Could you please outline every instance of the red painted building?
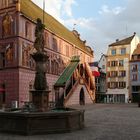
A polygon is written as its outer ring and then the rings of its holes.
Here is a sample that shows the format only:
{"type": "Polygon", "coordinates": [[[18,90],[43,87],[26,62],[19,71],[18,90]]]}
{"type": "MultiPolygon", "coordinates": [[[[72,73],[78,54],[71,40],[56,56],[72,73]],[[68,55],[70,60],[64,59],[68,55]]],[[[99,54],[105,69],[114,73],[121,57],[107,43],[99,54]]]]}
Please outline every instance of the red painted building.
{"type": "MultiPolygon", "coordinates": [[[[38,17],[43,18],[42,14],[42,10],[30,0],[0,0],[0,105],[5,104],[7,107],[11,105],[12,101],[18,101],[20,107],[26,101],[30,101],[31,97],[29,91],[33,86],[35,74],[34,67],[35,69],[35,64],[33,60],[30,55],[34,50],[35,52],[33,45],[35,38],[34,34],[35,30],[36,20],[38,17]]],[[[63,71],[67,66],[70,62],[71,56],[77,55],[76,56],[80,55],[80,64],[84,64],[86,62],[93,62],[93,53],[92,49],[88,46],[86,46],[85,41],[80,40],[80,36],[77,31],[70,31],[50,15],[46,13],[44,17],[45,31],[44,35],[45,41],[45,50],[49,58],[46,64],[47,66],[47,73],[46,75],[48,84],[51,91],[49,97],[50,101],[55,101],[55,94],[54,85],[57,80],[60,76],[63,71]]],[[[86,99],[87,99],[86,103],[91,103],[90,98],[91,99],[89,91],[91,87],[87,84],[87,88],[85,88],[85,93],[88,92],[88,98],[86,94],[86,99]]],[[[73,94],[67,103],[68,105],[78,103],[73,99],[76,99],[75,95],[73,94]]],[[[80,88],[86,86],[79,83],[74,90],[74,92],[79,92],[80,88]]],[[[77,94],[77,99],[79,96],[77,94]]]]}

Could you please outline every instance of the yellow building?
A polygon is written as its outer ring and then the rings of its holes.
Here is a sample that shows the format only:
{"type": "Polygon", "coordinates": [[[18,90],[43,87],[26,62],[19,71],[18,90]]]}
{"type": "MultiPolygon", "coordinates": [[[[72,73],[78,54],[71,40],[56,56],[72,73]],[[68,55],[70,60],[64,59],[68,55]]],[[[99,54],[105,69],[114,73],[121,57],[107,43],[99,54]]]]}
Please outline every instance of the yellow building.
{"type": "Polygon", "coordinates": [[[130,91],[130,75],[129,62],[131,58],[133,52],[139,42],[139,38],[135,35],[137,34],[135,32],[134,35],[124,39],[120,40],[117,39],[116,42],[113,43],[109,45],[107,53],[107,87],[108,85],[107,94],[107,102],[116,103],[124,103],[128,102],[128,99],[131,98],[130,91]]]}

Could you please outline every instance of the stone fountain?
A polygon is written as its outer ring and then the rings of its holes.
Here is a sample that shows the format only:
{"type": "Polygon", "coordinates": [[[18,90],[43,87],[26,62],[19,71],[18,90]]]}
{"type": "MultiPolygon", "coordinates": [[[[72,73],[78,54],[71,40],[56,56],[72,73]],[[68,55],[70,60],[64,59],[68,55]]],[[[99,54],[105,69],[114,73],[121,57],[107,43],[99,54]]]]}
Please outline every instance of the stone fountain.
{"type": "Polygon", "coordinates": [[[0,131],[3,132],[20,134],[27,135],[40,134],[57,133],[72,132],[70,131],[82,129],[84,126],[84,110],[78,110],[69,108],[65,108],[57,110],[57,108],[53,110],[48,110],[49,94],[49,90],[47,85],[46,74],[46,66],[45,64],[48,58],[44,51],[44,40],[43,36],[44,30],[44,26],[39,18],[38,20],[37,18],[37,24],[35,32],[36,39],[34,45],[35,50],[36,48],[36,52],[32,54],[32,56],[36,63],[36,71],[34,85],[34,89],[30,91],[32,94],[32,102],[36,109],[33,110],[30,106],[33,106],[27,104],[24,109],[19,110],[15,111],[6,111],[0,112],[0,131]]]}
{"type": "Polygon", "coordinates": [[[37,24],[35,32],[36,41],[35,39],[34,47],[36,50],[36,52],[31,55],[34,60],[36,64],[36,71],[34,85],[34,90],[29,91],[32,93],[32,101],[35,106],[36,107],[38,111],[47,111],[48,109],[49,96],[49,92],[46,77],[46,62],[48,58],[44,50],[44,35],[43,37],[44,31],[44,27],[45,29],[44,23],[43,25],[41,21],[38,17],[37,22],[37,24]]]}

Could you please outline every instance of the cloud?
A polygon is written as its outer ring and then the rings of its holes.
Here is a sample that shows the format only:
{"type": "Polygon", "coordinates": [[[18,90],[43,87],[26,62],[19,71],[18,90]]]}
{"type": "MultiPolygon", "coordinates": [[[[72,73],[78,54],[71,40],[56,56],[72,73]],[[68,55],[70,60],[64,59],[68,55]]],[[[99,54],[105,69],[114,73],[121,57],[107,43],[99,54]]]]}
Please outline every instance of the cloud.
{"type": "Polygon", "coordinates": [[[80,18],[76,18],[78,19],[72,18],[71,18],[67,20],[64,21],[64,24],[70,28],[72,29],[73,28],[77,29],[76,28],[78,29],[78,27],[81,31],[83,27],[84,29],[89,30],[91,30],[89,31],[94,30],[93,24],[94,26],[95,22],[93,18],[86,18],[82,17],[80,18]]]}
{"type": "Polygon", "coordinates": [[[111,8],[109,6],[105,5],[104,5],[100,8],[102,9],[98,12],[103,15],[106,14],[110,14],[117,15],[119,14],[124,10],[126,9],[122,7],[117,6],[119,7],[115,7],[111,8]]]}
{"type": "MultiPolygon", "coordinates": [[[[63,22],[63,18],[62,18],[63,16],[72,17],[72,7],[73,5],[77,5],[76,1],[74,0],[46,0],[45,3],[45,11],[61,22],[63,22]]],[[[38,5],[42,8],[43,8],[43,0],[31,0],[38,5]]]]}
{"type": "Polygon", "coordinates": [[[65,0],[63,6],[63,14],[65,14],[70,17],[72,17],[72,7],[73,5],[77,5],[76,1],[74,0],[65,0]]]}
{"type": "MultiPolygon", "coordinates": [[[[117,38],[120,39],[130,36],[135,32],[139,35],[140,35],[140,30],[139,26],[140,20],[139,8],[140,2],[139,0],[123,0],[121,1],[125,1],[125,5],[121,6],[121,5],[115,7],[115,6],[111,7],[107,5],[103,5],[101,6],[99,12],[98,10],[99,16],[100,17],[92,17],[92,16],[87,18],[80,15],[79,17],[75,18],[72,9],[73,5],[79,6],[80,4],[78,0],[46,0],[46,8],[47,12],[53,16],[58,20],[61,22],[71,30],[74,28],[81,34],[81,37],[84,41],[86,38],[87,42],[87,45],[89,45],[94,48],[95,56],[95,60],[99,60],[101,53],[106,53],[107,51],[108,45],[114,42],[117,38]],[[76,24],[75,28],[74,24],[76,24]]],[[[38,0],[34,0],[32,1],[41,2],[38,0]]]]}

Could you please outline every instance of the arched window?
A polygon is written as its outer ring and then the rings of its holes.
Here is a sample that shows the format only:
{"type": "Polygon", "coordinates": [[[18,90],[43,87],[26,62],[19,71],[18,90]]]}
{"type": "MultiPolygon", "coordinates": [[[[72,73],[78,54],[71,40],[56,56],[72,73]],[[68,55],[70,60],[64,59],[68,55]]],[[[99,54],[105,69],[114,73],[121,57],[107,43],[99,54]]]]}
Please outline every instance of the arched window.
{"type": "Polygon", "coordinates": [[[46,31],[44,34],[45,46],[47,48],[49,48],[49,35],[46,31]]]}
{"type": "Polygon", "coordinates": [[[57,46],[57,41],[54,37],[53,39],[53,46],[52,46],[54,51],[58,51],[57,46]]]}

